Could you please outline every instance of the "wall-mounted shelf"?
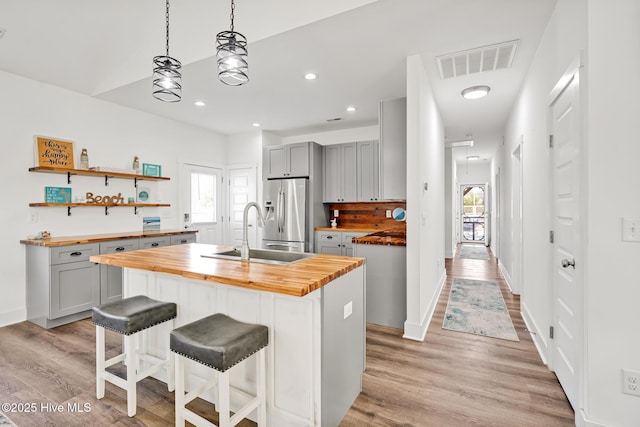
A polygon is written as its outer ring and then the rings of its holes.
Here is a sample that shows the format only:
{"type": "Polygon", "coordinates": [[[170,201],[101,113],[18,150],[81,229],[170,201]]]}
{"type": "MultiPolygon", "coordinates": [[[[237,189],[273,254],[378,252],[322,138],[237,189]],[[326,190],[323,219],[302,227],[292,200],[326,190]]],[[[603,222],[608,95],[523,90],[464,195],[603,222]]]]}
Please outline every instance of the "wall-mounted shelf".
{"type": "Polygon", "coordinates": [[[137,182],[145,180],[148,181],[161,181],[170,180],[170,177],[159,177],[125,173],[80,169],[53,168],[44,166],[35,167],[29,168],[30,172],[50,173],[57,174],[63,174],[67,175],[67,184],[71,184],[71,176],[75,175],[104,177],[105,181],[105,186],[107,186],[109,178],[130,179],[134,180],[134,186],[137,187],[137,182]]]}
{"type": "Polygon", "coordinates": [[[70,216],[71,214],[71,208],[78,207],[105,207],[105,215],[108,215],[108,209],[115,207],[134,207],[134,214],[137,214],[137,209],[144,207],[170,207],[170,204],[161,204],[139,203],[118,204],[108,203],[107,204],[103,203],[30,203],[29,206],[32,207],[67,207],[67,215],[70,216]]]}

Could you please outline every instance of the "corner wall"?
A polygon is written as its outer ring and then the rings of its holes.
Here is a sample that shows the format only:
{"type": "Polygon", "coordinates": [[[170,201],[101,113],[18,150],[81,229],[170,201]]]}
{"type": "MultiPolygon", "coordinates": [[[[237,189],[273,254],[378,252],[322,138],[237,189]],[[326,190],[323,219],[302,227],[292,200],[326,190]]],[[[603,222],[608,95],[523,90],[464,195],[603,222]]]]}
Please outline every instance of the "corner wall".
{"type": "Polygon", "coordinates": [[[444,131],[442,122],[425,69],[421,56],[415,55],[407,58],[407,315],[404,337],[416,340],[423,340],[446,275],[444,268],[445,228],[445,154],[444,131]],[[424,183],[428,184],[428,190],[424,189],[424,183]]]}

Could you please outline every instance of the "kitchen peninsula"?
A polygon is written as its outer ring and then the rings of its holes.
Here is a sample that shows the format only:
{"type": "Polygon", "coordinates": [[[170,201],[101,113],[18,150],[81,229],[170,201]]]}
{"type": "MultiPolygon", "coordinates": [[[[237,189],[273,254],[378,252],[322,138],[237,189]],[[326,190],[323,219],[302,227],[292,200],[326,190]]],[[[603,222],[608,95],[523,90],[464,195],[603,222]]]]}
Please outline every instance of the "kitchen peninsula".
{"type": "MultiPolygon", "coordinates": [[[[332,426],[338,424],[361,390],[361,379],[365,360],[364,259],[329,255],[318,255],[283,265],[278,265],[208,257],[226,251],[231,247],[195,243],[121,253],[92,256],[90,261],[124,268],[123,297],[141,295],[178,304],[177,327],[219,311],[241,321],[262,324],[269,327],[269,346],[267,352],[267,410],[269,425],[286,426],[332,426]]],[[[252,393],[254,387],[254,371],[242,364],[231,377],[232,387],[252,393]]],[[[209,375],[210,371],[194,365],[188,387],[193,387],[209,375]]],[[[151,349],[160,355],[165,351],[152,336],[151,349]]],[[[232,398],[232,408],[242,403],[243,396],[234,394],[232,398]]],[[[158,379],[165,380],[160,373],[158,379]]]]}

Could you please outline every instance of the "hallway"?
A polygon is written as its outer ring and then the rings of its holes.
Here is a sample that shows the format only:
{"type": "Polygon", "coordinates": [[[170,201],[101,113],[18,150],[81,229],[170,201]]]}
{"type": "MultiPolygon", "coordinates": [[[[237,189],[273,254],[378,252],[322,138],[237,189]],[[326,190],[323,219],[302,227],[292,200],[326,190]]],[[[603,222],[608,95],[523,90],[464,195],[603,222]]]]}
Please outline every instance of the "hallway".
{"type": "Polygon", "coordinates": [[[373,325],[367,325],[367,367],[363,380],[363,390],[340,426],[458,426],[462,425],[485,426],[574,426],[574,414],[556,378],[541,361],[520,314],[519,297],[510,293],[498,268],[497,262],[489,250],[490,260],[460,259],[460,244],[453,259],[446,259],[447,279],[424,342],[419,342],[402,339],[400,330],[373,325]],[[441,327],[453,278],[469,278],[498,282],[520,341],[515,342],[445,330],[441,327]]]}

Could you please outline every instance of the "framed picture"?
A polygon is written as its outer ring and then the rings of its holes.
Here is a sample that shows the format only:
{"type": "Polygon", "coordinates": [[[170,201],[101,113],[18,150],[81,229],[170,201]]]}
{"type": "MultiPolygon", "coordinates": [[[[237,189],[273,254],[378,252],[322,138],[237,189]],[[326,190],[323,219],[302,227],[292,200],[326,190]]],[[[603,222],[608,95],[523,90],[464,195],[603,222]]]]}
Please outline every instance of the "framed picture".
{"type": "Polygon", "coordinates": [[[39,136],[36,136],[37,149],[38,155],[38,166],[67,169],[74,169],[74,163],[73,142],[70,141],[58,140],[51,138],[39,136]]]}
{"type": "Polygon", "coordinates": [[[139,187],[137,188],[136,199],[136,203],[150,203],[151,201],[149,188],[145,187],[139,187]]]}
{"type": "Polygon", "coordinates": [[[161,165],[143,163],[142,168],[142,174],[146,176],[150,176],[161,177],[161,165]]]}
{"type": "Polygon", "coordinates": [[[46,186],[45,189],[45,203],[72,203],[72,189],[68,187],[50,187],[46,186]]]}

